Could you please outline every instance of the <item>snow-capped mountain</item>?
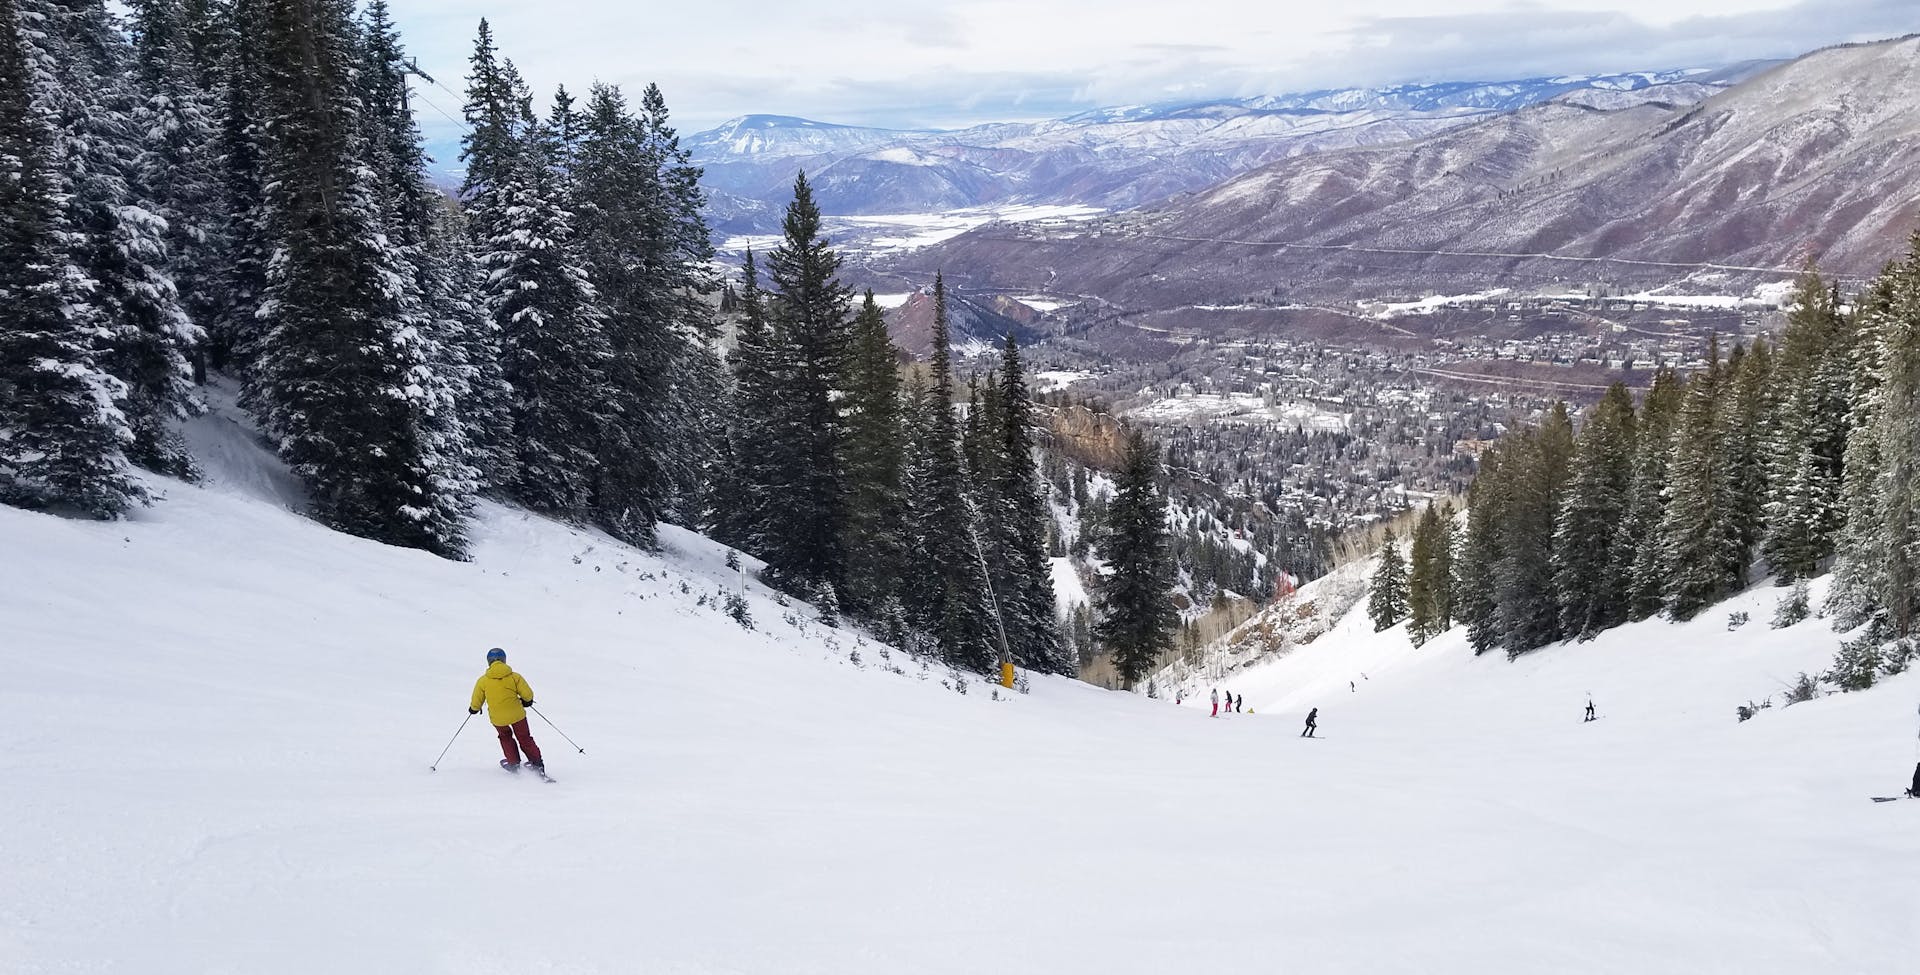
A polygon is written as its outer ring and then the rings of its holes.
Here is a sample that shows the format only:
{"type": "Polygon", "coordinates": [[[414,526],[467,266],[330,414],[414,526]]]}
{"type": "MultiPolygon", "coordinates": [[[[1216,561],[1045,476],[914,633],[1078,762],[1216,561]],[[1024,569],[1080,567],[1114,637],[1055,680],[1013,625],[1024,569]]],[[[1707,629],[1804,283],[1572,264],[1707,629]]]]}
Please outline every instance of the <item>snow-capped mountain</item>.
{"type": "MultiPolygon", "coordinates": [[[[784,115],[750,114],[685,137],[683,143],[706,170],[704,184],[717,203],[710,215],[716,228],[733,234],[774,230],[796,172],[802,169],[823,186],[828,212],[850,214],[921,212],[1010,202],[1075,203],[1111,207],[1133,206],[1211,184],[1264,163],[1304,152],[1405,140],[1523,106],[1555,99],[1613,109],[1649,101],[1690,105],[1773,62],[1748,62],[1725,68],[1325,90],[1255,97],[1101,108],[1047,121],[989,123],[958,130],[911,130],[840,124],[784,115]]],[[[448,186],[458,184],[457,167],[437,173],[448,186]]],[[[438,146],[438,156],[457,160],[457,146],[438,146]]]]}
{"type": "Polygon", "coordinates": [[[1199,192],[1103,224],[1096,235],[1083,226],[1048,233],[982,227],[915,258],[919,266],[940,266],[974,286],[1096,293],[1135,307],[1165,307],[1275,293],[1322,298],[1550,281],[1662,283],[1707,271],[1736,286],[1756,268],[1794,268],[1811,253],[1830,271],[1867,275],[1893,253],[1920,215],[1920,37],[1819,50],[1687,106],[1645,96],[1656,89],[1585,89],[1405,143],[1356,147],[1281,160],[1199,192]]]}
{"type": "MultiPolygon", "coordinates": [[[[1207,186],[1277,160],[1310,153],[1409,141],[1520,107],[1560,98],[1606,108],[1645,102],[1692,104],[1756,69],[1751,64],[1718,70],[1693,69],[1629,74],[1330,90],[1271,96],[1098,109],[1054,121],[988,124],[952,131],[906,131],[839,125],[783,116],[751,115],[689,137],[686,144],[706,171],[705,184],[718,198],[784,203],[797,170],[807,171],[824,210],[841,214],[912,213],[1015,202],[1134,207],[1207,186]]],[[[747,208],[730,201],[715,223],[728,233],[766,230],[747,208]]]]}

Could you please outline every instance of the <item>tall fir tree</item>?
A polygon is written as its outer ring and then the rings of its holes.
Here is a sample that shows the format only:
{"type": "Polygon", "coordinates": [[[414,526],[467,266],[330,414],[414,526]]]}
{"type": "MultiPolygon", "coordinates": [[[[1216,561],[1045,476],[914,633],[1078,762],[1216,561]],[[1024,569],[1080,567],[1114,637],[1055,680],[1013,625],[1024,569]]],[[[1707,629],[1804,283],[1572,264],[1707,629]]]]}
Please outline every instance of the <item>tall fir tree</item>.
{"type": "Polygon", "coordinates": [[[148,499],[124,452],[134,438],[121,407],[127,388],[100,365],[100,345],[106,332],[88,298],[92,283],[67,253],[68,228],[59,124],[43,86],[53,83],[52,51],[27,39],[42,28],[38,8],[30,26],[18,0],[0,0],[0,500],[10,504],[67,508],[98,518],[115,517],[148,499]]]}
{"type": "Polygon", "coordinates": [[[265,203],[264,226],[277,254],[268,272],[260,335],[246,400],[293,469],[307,482],[320,520],[352,534],[456,557],[464,552],[464,519],[472,499],[463,489],[462,458],[434,421],[438,405],[422,381],[431,371],[432,351],[422,339],[425,314],[404,257],[391,242],[370,161],[363,102],[356,84],[358,41],[349,0],[267,0],[262,33],[265,203]]]}
{"type": "Polygon", "coordinates": [[[1407,562],[1400,552],[1398,540],[1390,529],[1376,557],[1376,566],[1370,584],[1367,612],[1376,632],[1391,628],[1408,617],[1408,579],[1407,562]]]}
{"type": "Polygon", "coordinates": [[[1452,624],[1452,558],[1454,543],[1451,508],[1429,503],[1418,521],[1411,546],[1408,573],[1408,604],[1409,636],[1416,646],[1421,645],[1449,629],[1452,624]]]}
{"type": "Polygon", "coordinates": [[[845,480],[840,466],[845,428],[836,400],[845,372],[851,336],[848,308],[851,292],[837,278],[841,259],[822,235],[820,214],[804,174],[796,178],[794,196],[783,221],[783,241],[767,257],[769,277],[768,318],[784,358],[773,370],[782,388],[774,442],[775,479],[784,490],[782,516],[766,524],[761,553],[775,579],[807,593],[823,584],[839,587],[845,579],[845,555],[840,546],[846,519],[845,480]]]}
{"type": "MultiPolygon", "coordinates": [[[[219,56],[214,52],[195,48],[217,42],[202,26],[192,22],[184,0],[133,0],[131,25],[134,44],[133,82],[139,95],[132,121],[142,138],[133,181],[143,196],[152,201],[164,223],[167,262],[164,270],[175,285],[186,316],[202,330],[221,310],[218,234],[222,223],[222,191],[216,135],[219,106],[215,75],[205,59],[219,56]]],[[[213,16],[203,3],[198,17],[213,16]]],[[[198,357],[204,352],[196,347],[189,350],[198,357]]]]}
{"type": "Polygon", "coordinates": [[[1657,536],[1667,593],[1665,611],[1676,620],[1689,619],[1733,590],[1737,580],[1738,529],[1729,466],[1730,367],[1719,359],[1717,343],[1710,349],[1708,366],[1688,379],[1672,443],[1665,513],[1657,536]]]}
{"type": "Polygon", "coordinates": [[[1003,581],[997,584],[1000,612],[1014,662],[1022,667],[1048,673],[1072,673],[1073,660],[1061,644],[1046,537],[1049,521],[1042,494],[1043,488],[1035,460],[1033,404],[1017,339],[1011,332],[1006,336],[987,420],[996,443],[994,479],[986,484],[985,518],[993,546],[992,563],[999,567],[1003,581]]]}
{"type": "Polygon", "coordinates": [[[1840,310],[1838,296],[1812,267],[1799,280],[1777,358],[1776,397],[1762,446],[1769,482],[1764,503],[1765,535],[1762,549],[1782,585],[1816,575],[1831,556],[1845,513],[1842,489],[1853,380],[1851,326],[1840,310]]]}
{"type": "Polygon", "coordinates": [[[123,409],[134,437],[127,454],[137,464],[166,473],[191,475],[194,467],[174,423],[199,409],[190,360],[202,335],[180,304],[177,288],[166,272],[171,261],[162,206],[146,196],[139,181],[142,139],[135,116],[141,105],[131,74],[132,51],[104,0],[28,0],[24,8],[35,17],[38,29],[22,33],[52,76],[36,93],[61,133],[70,257],[93,282],[89,298],[107,335],[100,362],[128,387],[123,409]]]}
{"type": "Polygon", "coordinates": [[[244,373],[261,330],[259,312],[266,290],[266,275],[274,250],[265,224],[266,200],[264,165],[265,114],[264,87],[266,66],[259,38],[264,34],[267,0],[232,0],[230,36],[217,71],[219,77],[217,149],[222,219],[217,227],[214,248],[218,264],[217,285],[210,299],[212,317],[208,323],[207,362],[212,368],[244,373]]]}
{"type": "Polygon", "coordinates": [[[1496,443],[1481,455],[1477,475],[1468,488],[1467,525],[1454,566],[1453,601],[1457,618],[1466,626],[1469,643],[1477,656],[1499,645],[1499,609],[1495,578],[1505,550],[1502,527],[1506,514],[1509,490],[1506,468],[1512,440],[1496,443]]]}
{"type": "Polygon", "coordinates": [[[1578,436],[1566,495],[1557,518],[1553,581],[1561,613],[1561,632],[1585,640],[1627,620],[1627,595],[1612,569],[1615,537],[1629,507],[1637,426],[1632,397],[1623,383],[1615,383],[1592,410],[1578,436]]]}
{"type": "Polygon", "coordinates": [[[855,318],[843,400],[847,428],[843,458],[848,502],[842,546],[847,558],[847,581],[842,591],[843,605],[858,618],[877,619],[897,595],[898,583],[907,563],[904,531],[902,430],[899,368],[901,355],[889,337],[884,314],[869,289],[855,318]]]}
{"type": "Polygon", "coordinates": [[[1651,617],[1664,607],[1668,586],[1664,550],[1659,541],[1668,503],[1667,487],[1676,425],[1686,386],[1671,369],[1659,370],[1642,406],[1626,515],[1615,535],[1609,564],[1611,589],[1626,594],[1628,619],[1636,621],[1651,617]]]}
{"type": "Polygon", "coordinates": [[[928,632],[941,658],[953,666],[986,673],[998,655],[996,622],[986,608],[991,601],[989,581],[967,491],[967,474],[961,450],[960,428],[953,409],[954,396],[947,300],[943,277],[935,275],[933,343],[929,364],[930,383],[920,398],[910,471],[910,541],[917,555],[918,574],[925,577],[910,592],[909,609],[915,613],[915,623],[928,632]]]}
{"type": "Polygon", "coordinates": [[[1562,638],[1560,609],[1553,583],[1555,525],[1569,477],[1574,449],[1573,427],[1564,403],[1556,403],[1537,429],[1522,436],[1506,458],[1510,480],[1502,534],[1501,557],[1494,573],[1494,588],[1499,606],[1498,622],[1502,644],[1511,658],[1562,638]]]}
{"type": "Polygon", "coordinates": [[[730,407],[727,418],[727,474],[717,486],[712,519],[716,536],[726,543],[757,554],[765,553],[770,527],[780,514],[783,489],[777,437],[787,410],[779,368],[791,358],[780,345],[784,336],[767,321],[755,254],[750,248],[745,255],[733,346],[728,360],[731,378],[730,407]]]}
{"type": "Polygon", "coordinates": [[[1121,681],[1130,688],[1149,671],[1172,644],[1178,620],[1170,598],[1173,567],[1169,554],[1165,501],[1159,486],[1161,475],[1160,451],[1138,427],[1129,431],[1125,453],[1106,521],[1101,554],[1110,571],[1096,583],[1098,617],[1093,635],[1110,657],[1121,681]]]}

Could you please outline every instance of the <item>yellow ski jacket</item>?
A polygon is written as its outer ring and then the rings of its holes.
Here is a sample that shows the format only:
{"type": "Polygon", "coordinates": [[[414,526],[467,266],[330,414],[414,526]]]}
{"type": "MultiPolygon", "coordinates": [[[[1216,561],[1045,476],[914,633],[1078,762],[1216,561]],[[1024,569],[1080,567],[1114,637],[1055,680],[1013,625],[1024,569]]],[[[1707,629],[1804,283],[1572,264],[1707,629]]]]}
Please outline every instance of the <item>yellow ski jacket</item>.
{"type": "Polygon", "coordinates": [[[523,703],[531,703],[534,698],[532,690],[524,678],[513,670],[503,661],[494,661],[477,681],[471,698],[470,709],[479,709],[484,699],[490,720],[496,727],[515,724],[527,716],[523,703]]]}

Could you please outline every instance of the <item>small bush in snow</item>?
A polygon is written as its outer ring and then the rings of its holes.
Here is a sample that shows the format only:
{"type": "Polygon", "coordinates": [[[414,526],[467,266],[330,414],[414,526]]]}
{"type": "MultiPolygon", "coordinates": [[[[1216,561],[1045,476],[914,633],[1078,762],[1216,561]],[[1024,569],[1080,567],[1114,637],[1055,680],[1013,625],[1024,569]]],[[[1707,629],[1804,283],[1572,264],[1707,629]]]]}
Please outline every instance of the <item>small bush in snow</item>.
{"type": "Polygon", "coordinates": [[[737,593],[729,593],[726,598],[724,610],[726,615],[746,630],[754,630],[754,624],[750,615],[747,600],[741,595],[737,593]]]}
{"type": "Polygon", "coordinates": [[[1016,677],[1015,688],[1017,692],[1024,695],[1030,693],[1030,685],[1026,673],[1021,673],[1016,677]]]}
{"type": "MultiPolygon", "coordinates": [[[[1882,617],[1875,617],[1859,635],[1842,643],[1829,670],[1822,677],[1844,691],[1858,691],[1872,687],[1883,673],[1883,668],[1893,653],[1892,646],[1895,642],[1891,628],[1882,617]]],[[[1904,660],[1895,665],[1904,670],[1904,660]]]]}
{"type": "Polygon", "coordinates": [[[848,659],[850,663],[857,667],[862,666],[862,659],[858,649],[853,649],[849,651],[848,659]]]}
{"type": "Polygon", "coordinates": [[[1771,628],[1778,629],[1789,627],[1805,620],[1811,615],[1809,595],[1805,581],[1796,581],[1791,589],[1779,602],[1771,624],[1771,628]]]}
{"type": "Polygon", "coordinates": [[[730,570],[737,571],[740,569],[741,565],[738,554],[734,549],[728,549],[725,560],[725,567],[730,570]]]}
{"type": "Polygon", "coordinates": [[[1819,695],[1818,680],[1802,671],[1795,682],[1788,688],[1785,697],[1786,704],[1800,703],[1812,700],[1819,695]]]}
{"type": "Polygon", "coordinates": [[[1750,620],[1750,615],[1747,611],[1730,612],[1728,619],[1727,628],[1729,631],[1738,629],[1745,626],[1750,620]]]}
{"type": "Polygon", "coordinates": [[[679,589],[682,594],[691,594],[691,586],[684,580],[679,581],[679,589]]]}

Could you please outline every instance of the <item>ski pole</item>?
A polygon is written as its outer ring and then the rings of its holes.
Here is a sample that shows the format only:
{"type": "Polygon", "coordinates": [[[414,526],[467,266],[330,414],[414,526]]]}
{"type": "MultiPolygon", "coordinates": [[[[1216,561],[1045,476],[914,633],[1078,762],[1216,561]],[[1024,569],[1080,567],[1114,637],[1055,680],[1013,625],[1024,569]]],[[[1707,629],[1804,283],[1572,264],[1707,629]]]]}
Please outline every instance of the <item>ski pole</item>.
{"type": "Polygon", "coordinates": [[[551,727],[573,746],[579,753],[584,754],[584,748],[579,746],[550,720],[545,718],[544,714],[538,711],[537,708],[533,708],[534,713],[540,716],[551,727]]]}
{"type": "Polygon", "coordinates": [[[445,754],[450,750],[451,746],[473,716],[470,712],[464,720],[454,736],[449,741],[447,746],[436,760],[430,767],[430,771],[437,771],[437,764],[439,760],[444,759],[445,754]]]}

